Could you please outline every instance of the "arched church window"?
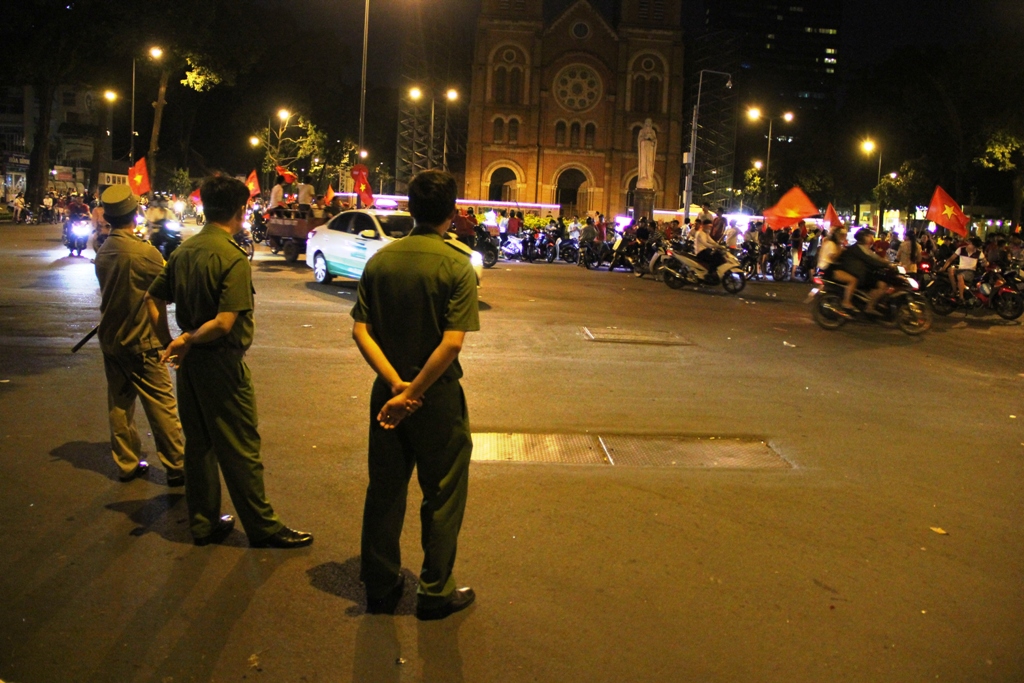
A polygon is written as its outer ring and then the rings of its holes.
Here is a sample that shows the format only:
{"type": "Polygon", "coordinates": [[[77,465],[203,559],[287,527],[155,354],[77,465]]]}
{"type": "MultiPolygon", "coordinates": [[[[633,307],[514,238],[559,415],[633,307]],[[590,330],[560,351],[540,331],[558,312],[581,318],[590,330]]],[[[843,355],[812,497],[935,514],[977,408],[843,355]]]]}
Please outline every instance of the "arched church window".
{"type": "Polygon", "coordinates": [[[632,92],[632,97],[631,110],[635,112],[647,112],[647,78],[641,74],[634,77],[632,92]]]}
{"type": "Polygon", "coordinates": [[[556,122],[555,133],[555,144],[559,147],[564,147],[566,143],[566,123],[562,121],[556,122]]]}
{"type": "Polygon", "coordinates": [[[508,73],[506,68],[502,66],[495,69],[492,91],[492,98],[495,103],[505,103],[507,95],[507,77],[508,73]]]}
{"type": "Polygon", "coordinates": [[[584,135],[584,147],[588,149],[593,149],[595,145],[596,127],[594,123],[588,123],[585,128],[584,135]]]}
{"type": "Polygon", "coordinates": [[[634,153],[638,151],[638,137],[641,130],[642,126],[637,125],[632,128],[631,135],[631,149],[634,153]]]}
{"type": "Polygon", "coordinates": [[[658,76],[653,76],[648,79],[647,88],[647,107],[645,111],[651,113],[657,113],[661,111],[662,89],[661,91],[662,81],[658,76]]]}
{"type": "Polygon", "coordinates": [[[511,68],[508,80],[508,92],[507,103],[520,104],[522,100],[523,72],[520,68],[511,68]]]}
{"type": "Polygon", "coordinates": [[[519,120],[514,118],[508,122],[508,143],[513,145],[518,144],[519,124],[519,120]]]}
{"type": "Polygon", "coordinates": [[[503,143],[504,141],[505,123],[503,119],[499,118],[494,120],[493,125],[493,142],[497,144],[503,143]]]}
{"type": "Polygon", "coordinates": [[[570,131],[570,135],[569,146],[572,148],[579,148],[580,144],[580,133],[581,131],[579,123],[575,122],[571,124],[570,131]]]}

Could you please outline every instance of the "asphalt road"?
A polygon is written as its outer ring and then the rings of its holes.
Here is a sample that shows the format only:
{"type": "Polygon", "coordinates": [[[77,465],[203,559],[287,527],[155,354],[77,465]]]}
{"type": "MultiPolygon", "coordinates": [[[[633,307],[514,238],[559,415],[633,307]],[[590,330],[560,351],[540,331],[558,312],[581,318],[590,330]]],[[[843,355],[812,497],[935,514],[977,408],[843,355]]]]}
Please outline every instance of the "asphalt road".
{"type": "MultiPolygon", "coordinates": [[[[455,578],[479,593],[475,607],[443,622],[417,623],[409,590],[397,617],[365,616],[357,576],[370,374],[349,338],[353,282],[316,286],[305,266],[289,266],[261,248],[254,263],[258,331],[249,358],[259,398],[268,494],[286,523],[316,533],[315,545],[300,551],[250,550],[237,530],[224,546],[192,547],[180,489],[167,489],[156,464],[148,480],[119,484],[109,453],[102,362],[95,341],[73,357],[68,350],[97,321],[98,291],[90,260],[65,256],[56,227],[0,225],[0,613],[0,679],[7,681],[751,681],[1018,681],[1024,679],[1024,477],[1023,328],[991,319],[943,319],[922,339],[879,327],[855,325],[830,334],[813,325],[802,302],[806,285],[753,283],[737,298],[721,292],[672,291],[660,283],[562,265],[501,264],[484,275],[481,333],[471,334],[462,356],[471,418],[476,432],[657,434],[762,438],[793,467],[774,471],[475,462],[455,578]],[[602,344],[586,340],[582,328],[672,332],[693,343],[685,346],[602,344]]],[[[406,568],[418,571],[418,492],[413,485],[403,546],[406,568]]]]}

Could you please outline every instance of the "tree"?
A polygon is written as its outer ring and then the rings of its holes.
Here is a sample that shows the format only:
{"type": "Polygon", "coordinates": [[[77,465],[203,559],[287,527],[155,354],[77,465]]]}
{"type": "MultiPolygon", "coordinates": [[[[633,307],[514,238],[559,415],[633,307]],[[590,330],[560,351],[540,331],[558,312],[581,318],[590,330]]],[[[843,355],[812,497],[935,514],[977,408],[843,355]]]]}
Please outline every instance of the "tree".
{"type": "Polygon", "coordinates": [[[742,193],[751,209],[759,211],[763,208],[763,195],[765,188],[764,177],[758,168],[748,168],[744,174],[744,187],[742,193]]]}
{"type": "Polygon", "coordinates": [[[927,205],[933,185],[928,174],[920,161],[907,161],[902,164],[895,178],[888,176],[883,176],[880,183],[874,190],[874,196],[881,210],[894,209],[910,213],[918,206],[927,205]]]}
{"type": "Polygon", "coordinates": [[[1012,218],[1014,231],[1020,225],[1024,203],[1024,131],[1023,127],[1012,127],[1008,126],[994,131],[987,138],[983,154],[976,160],[981,166],[1012,174],[1012,218]]]}
{"type": "Polygon", "coordinates": [[[192,191],[192,184],[188,169],[178,168],[171,177],[168,185],[172,193],[179,198],[188,196],[192,191]]]}
{"type": "Polygon", "coordinates": [[[298,122],[292,123],[293,114],[281,112],[288,115],[279,117],[279,122],[276,128],[269,126],[258,131],[256,135],[265,152],[262,171],[271,171],[277,166],[288,168],[298,160],[306,158],[311,159],[325,157],[326,134],[313,123],[301,115],[296,116],[298,122]]]}

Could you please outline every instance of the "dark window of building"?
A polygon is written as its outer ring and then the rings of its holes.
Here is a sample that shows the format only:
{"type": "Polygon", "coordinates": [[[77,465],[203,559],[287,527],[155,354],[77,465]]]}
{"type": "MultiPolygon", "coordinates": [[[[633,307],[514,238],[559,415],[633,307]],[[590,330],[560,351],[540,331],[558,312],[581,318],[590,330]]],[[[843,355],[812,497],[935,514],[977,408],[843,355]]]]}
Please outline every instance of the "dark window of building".
{"type": "Polygon", "coordinates": [[[640,75],[636,75],[633,81],[631,110],[637,112],[647,112],[647,77],[640,75]]]}
{"type": "Polygon", "coordinates": [[[638,125],[634,126],[631,132],[631,150],[637,153],[638,149],[638,137],[642,127],[638,125]]]}
{"type": "Polygon", "coordinates": [[[521,12],[525,11],[525,0],[513,0],[512,4],[513,6],[513,10],[517,12],[521,12]]]}
{"type": "Polygon", "coordinates": [[[0,92],[0,113],[5,114],[13,114],[22,115],[24,108],[24,100],[23,91],[19,88],[7,88],[0,92]]]}
{"type": "Polygon", "coordinates": [[[596,127],[594,123],[588,123],[585,128],[584,135],[584,146],[588,149],[593,149],[595,145],[596,127]]]}
{"type": "Polygon", "coordinates": [[[522,98],[523,74],[523,70],[514,68],[509,75],[508,94],[507,102],[514,104],[521,104],[522,98]]]}
{"type": "Polygon", "coordinates": [[[566,123],[561,121],[556,124],[555,135],[555,142],[556,146],[563,147],[566,143],[566,123]]]}
{"type": "Polygon", "coordinates": [[[665,18],[665,0],[652,0],[652,7],[651,18],[653,22],[658,23],[663,22],[665,18]]]}
{"type": "Polygon", "coordinates": [[[499,118],[494,120],[493,125],[493,142],[501,144],[504,140],[504,120],[499,118]]]}
{"type": "Polygon", "coordinates": [[[499,0],[498,7],[499,5],[499,10],[503,10],[506,11],[510,9],[510,0],[499,0]]]}
{"type": "Polygon", "coordinates": [[[519,119],[511,119],[508,124],[508,140],[509,144],[518,144],[519,123],[519,119]]]}
{"type": "Polygon", "coordinates": [[[650,16],[650,0],[640,0],[638,4],[638,17],[640,21],[647,21],[650,16]]]}
{"type": "Polygon", "coordinates": [[[496,103],[505,103],[507,94],[507,69],[504,67],[500,67],[495,70],[493,85],[493,101],[496,103]]]}
{"type": "Polygon", "coordinates": [[[581,129],[579,123],[572,123],[570,129],[570,135],[569,146],[572,148],[578,148],[580,145],[580,135],[581,129]]]}
{"type": "Polygon", "coordinates": [[[74,107],[76,104],[76,93],[73,91],[63,91],[63,105],[66,107],[74,107]]]}
{"type": "Polygon", "coordinates": [[[648,80],[647,87],[647,108],[645,111],[652,113],[660,112],[662,96],[661,87],[661,79],[657,77],[652,77],[648,80]]]}

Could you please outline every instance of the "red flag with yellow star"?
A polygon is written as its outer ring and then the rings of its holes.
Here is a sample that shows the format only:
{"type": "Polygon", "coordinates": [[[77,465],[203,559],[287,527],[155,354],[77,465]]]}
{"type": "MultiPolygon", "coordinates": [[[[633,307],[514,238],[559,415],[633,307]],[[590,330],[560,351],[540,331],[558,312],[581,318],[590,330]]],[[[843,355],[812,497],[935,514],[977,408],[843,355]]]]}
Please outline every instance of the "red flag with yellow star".
{"type": "Polygon", "coordinates": [[[368,168],[362,164],[358,164],[352,167],[351,176],[354,181],[354,190],[358,196],[364,208],[368,208],[373,206],[375,200],[372,191],[370,183],[368,179],[368,168]]]}
{"type": "Polygon", "coordinates": [[[328,188],[323,198],[323,202],[324,206],[329,206],[336,194],[331,184],[329,184],[328,188]]]}
{"type": "Polygon", "coordinates": [[[959,235],[966,236],[968,232],[969,219],[963,212],[958,204],[941,186],[937,186],[930,204],[926,219],[959,235]]]}
{"type": "Polygon", "coordinates": [[[824,221],[829,224],[830,228],[834,228],[843,224],[832,204],[830,203],[825,214],[824,221]]]}
{"type": "Polygon", "coordinates": [[[128,177],[128,182],[133,195],[141,196],[151,191],[145,157],[141,157],[129,170],[128,177]]]}
{"type": "Polygon", "coordinates": [[[261,191],[259,184],[256,170],[252,170],[245,183],[249,190],[250,194],[250,198],[260,195],[261,191]]]}
{"type": "Polygon", "coordinates": [[[799,187],[794,187],[784,195],[775,206],[765,210],[763,215],[766,219],[763,229],[769,227],[773,229],[779,229],[797,224],[802,219],[818,215],[820,211],[799,187]]]}

